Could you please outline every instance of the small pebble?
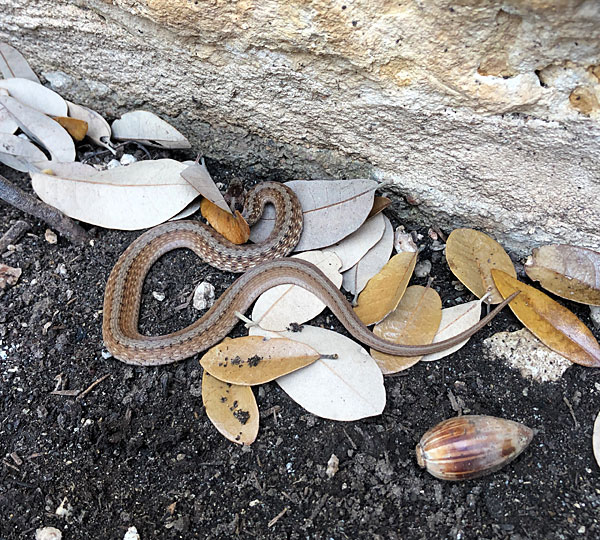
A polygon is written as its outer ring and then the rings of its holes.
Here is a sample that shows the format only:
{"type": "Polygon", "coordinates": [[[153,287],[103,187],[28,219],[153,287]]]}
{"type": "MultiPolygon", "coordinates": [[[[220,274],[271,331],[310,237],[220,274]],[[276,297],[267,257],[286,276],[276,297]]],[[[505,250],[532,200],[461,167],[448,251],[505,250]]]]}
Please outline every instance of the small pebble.
{"type": "Polygon", "coordinates": [[[140,540],[140,537],[137,530],[135,526],[131,526],[133,527],[129,527],[125,534],[123,538],[123,540],[140,540]]]}
{"type": "Polygon", "coordinates": [[[327,477],[332,479],[334,475],[338,472],[339,468],[339,461],[338,457],[334,454],[332,454],[327,464],[326,473],[327,477]]]}
{"type": "Polygon", "coordinates": [[[122,166],[120,161],[116,159],[111,159],[106,166],[106,169],[113,169],[122,166]]]}
{"type": "Polygon", "coordinates": [[[421,278],[428,276],[430,274],[432,267],[431,261],[427,260],[419,261],[415,267],[414,274],[416,277],[421,278]]]}
{"type": "Polygon", "coordinates": [[[55,232],[50,229],[46,229],[45,234],[45,240],[50,244],[56,244],[57,242],[57,236],[55,232]]]}
{"type": "Polygon", "coordinates": [[[102,358],[106,360],[112,358],[112,354],[108,351],[109,350],[103,349],[101,353],[102,358]]]}
{"type": "Polygon", "coordinates": [[[120,164],[124,166],[128,165],[132,163],[137,162],[137,158],[134,155],[125,153],[121,158],[120,160],[120,164]]]}
{"type": "Polygon", "coordinates": [[[590,316],[593,324],[596,329],[600,329],[600,306],[590,306],[590,316]]]}
{"type": "Polygon", "coordinates": [[[418,251],[417,245],[415,243],[411,234],[412,233],[406,233],[403,226],[399,226],[395,231],[394,236],[394,247],[397,253],[408,252],[414,252],[418,251]]]}
{"type": "Polygon", "coordinates": [[[214,304],[215,298],[215,290],[213,285],[205,281],[199,284],[196,288],[194,292],[193,301],[193,307],[197,310],[204,310],[210,308],[214,304]]]}
{"type": "Polygon", "coordinates": [[[62,540],[62,532],[54,527],[43,527],[45,528],[40,528],[36,530],[35,540],[62,540]]]}
{"type": "Polygon", "coordinates": [[[164,293],[154,291],[153,290],[152,295],[156,300],[160,302],[164,301],[165,297],[166,297],[164,293]]]}

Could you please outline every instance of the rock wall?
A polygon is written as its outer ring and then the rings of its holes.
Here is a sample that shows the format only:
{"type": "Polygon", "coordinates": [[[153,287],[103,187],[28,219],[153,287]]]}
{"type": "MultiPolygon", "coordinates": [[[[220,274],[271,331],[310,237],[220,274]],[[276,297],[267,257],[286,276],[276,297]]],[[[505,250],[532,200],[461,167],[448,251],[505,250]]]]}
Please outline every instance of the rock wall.
{"type": "Polygon", "coordinates": [[[310,1],[268,0],[132,0],[24,1],[4,0],[0,37],[18,48],[59,93],[113,116],[135,108],[148,108],[169,119],[207,156],[239,164],[252,171],[279,170],[284,178],[369,176],[393,182],[396,190],[419,205],[402,207],[408,212],[422,211],[426,218],[439,225],[472,226],[491,233],[508,247],[522,253],[539,243],[570,242],[600,250],[600,3],[595,0],[508,0],[504,2],[424,0],[399,1],[375,0],[310,1]]]}

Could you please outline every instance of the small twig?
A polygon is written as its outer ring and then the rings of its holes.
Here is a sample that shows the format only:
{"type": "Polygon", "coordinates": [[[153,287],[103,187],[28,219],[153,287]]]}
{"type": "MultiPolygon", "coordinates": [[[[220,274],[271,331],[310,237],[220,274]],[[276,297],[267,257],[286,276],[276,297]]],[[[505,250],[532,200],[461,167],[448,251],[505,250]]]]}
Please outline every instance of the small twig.
{"type": "Polygon", "coordinates": [[[334,359],[338,359],[339,357],[337,353],[333,353],[335,354],[324,354],[320,355],[319,359],[321,360],[334,359]]]}
{"type": "Polygon", "coordinates": [[[3,459],[2,462],[4,465],[15,470],[15,471],[20,472],[20,469],[9,462],[5,459],[3,459]]]}
{"type": "Polygon", "coordinates": [[[86,389],[82,392],[76,397],[76,401],[81,399],[91,391],[95,386],[99,384],[107,378],[108,378],[110,374],[107,374],[98,379],[94,382],[86,389]]]}
{"type": "Polygon", "coordinates": [[[39,200],[17,187],[0,174],[0,198],[9,204],[20,210],[43,220],[54,229],[62,234],[74,243],[82,245],[87,243],[89,239],[87,232],[80,226],[56,209],[39,200]]]}
{"type": "Polygon", "coordinates": [[[575,428],[578,429],[579,427],[579,423],[576,418],[573,408],[566,396],[563,395],[563,401],[566,405],[569,410],[570,414],[571,415],[575,425],[575,428]]]}
{"type": "Polygon", "coordinates": [[[269,528],[275,525],[285,514],[288,510],[288,507],[284,507],[284,509],[276,516],[268,522],[268,526],[269,528]]]}
{"type": "Polygon", "coordinates": [[[78,396],[81,392],[82,391],[78,389],[75,389],[71,390],[55,390],[49,393],[52,395],[58,395],[62,396],[73,397],[78,396]]]}
{"type": "Polygon", "coordinates": [[[3,253],[7,249],[8,245],[13,245],[17,243],[27,231],[31,228],[30,224],[24,221],[20,220],[8,229],[8,230],[0,239],[0,253],[3,253]]]}

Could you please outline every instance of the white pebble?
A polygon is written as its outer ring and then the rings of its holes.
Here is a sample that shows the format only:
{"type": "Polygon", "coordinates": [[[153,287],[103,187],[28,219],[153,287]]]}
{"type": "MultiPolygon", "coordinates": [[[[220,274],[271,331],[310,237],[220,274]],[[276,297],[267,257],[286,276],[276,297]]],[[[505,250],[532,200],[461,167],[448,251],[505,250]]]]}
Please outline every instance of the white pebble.
{"type": "Polygon", "coordinates": [[[205,281],[197,286],[194,292],[193,301],[193,307],[197,310],[204,310],[210,308],[214,304],[215,298],[215,290],[213,285],[205,281]]]}
{"type": "Polygon", "coordinates": [[[57,236],[55,232],[49,229],[46,229],[45,234],[45,240],[50,244],[56,244],[57,242],[57,236]]]}
{"type": "Polygon", "coordinates": [[[327,464],[326,472],[327,478],[331,478],[338,472],[339,468],[339,461],[338,457],[334,454],[332,454],[327,464]]]}
{"type": "Polygon", "coordinates": [[[125,534],[123,538],[123,540],[140,540],[140,537],[137,530],[135,526],[131,526],[133,527],[129,527],[125,534]]]}
{"type": "Polygon", "coordinates": [[[137,158],[131,154],[123,154],[123,155],[120,160],[121,165],[125,166],[130,164],[133,163],[137,162],[137,158]]]}
{"type": "Polygon", "coordinates": [[[106,169],[113,169],[119,167],[121,167],[121,165],[120,161],[116,159],[111,159],[106,166],[106,169]]]}
{"type": "Polygon", "coordinates": [[[164,301],[165,297],[165,294],[160,292],[154,291],[153,290],[152,294],[155,299],[160,302],[164,301]]]}
{"type": "Polygon", "coordinates": [[[410,233],[406,233],[403,226],[399,226],[395,231],[394,236],[394,247],[397,253],[408,252],[417,252],[418,250],[417,246],[414,241],[412,236],[410,233]]]}
{"type": "Polygon", "coordinates": [[[54,527],[45,527],[36,530],[36,534],[35,539],[38,540],[62,540],[62,532],[54,527]]]}

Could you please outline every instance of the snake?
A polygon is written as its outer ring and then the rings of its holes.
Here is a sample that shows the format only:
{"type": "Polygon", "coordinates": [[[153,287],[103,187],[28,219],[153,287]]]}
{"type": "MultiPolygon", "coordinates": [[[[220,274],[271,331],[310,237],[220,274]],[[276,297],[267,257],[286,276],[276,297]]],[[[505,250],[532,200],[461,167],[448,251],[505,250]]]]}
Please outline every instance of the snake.
{"type": "Polygon", "coordinates": [[[112,356],[128,364],[144,366],[159,366],[184,359],[206,350],[223,340],[239,321],[237,313],[244,313],[262,293],[271,288],[283,284],[298,285],[316,296],[327,306],[351,335],[365,345],[384,353],[401,356],[419,356],[442,351],[463,341],[485,326],[516,295],[510,296],[472,327],[447,340],[423,345],[405,345],[387,341],[375,335],[358,317],[343,293],[313,264],[303,260],[286,257],[298,243],[303,227],[302,207],[295,193],[286,185],[276,182],[261,182],[248,192],[242,214],[250,226],[257,222],[267,204],[275,206],[274,227],[266,239],[260,243],[237,245],[232,243],[203,222],[187,220],[166,222],[149,230],[133,241],[118,259],[108,278],[104,296],[102,333],[105,345],[112,356]],[[138,323],[144,279],[155,262],[166,253],[179,248],[188,248],[210,265],[221,270],[242,274],[201,317],[183,329],[161,336],[147,336],[139,332],[138,323]]]}

